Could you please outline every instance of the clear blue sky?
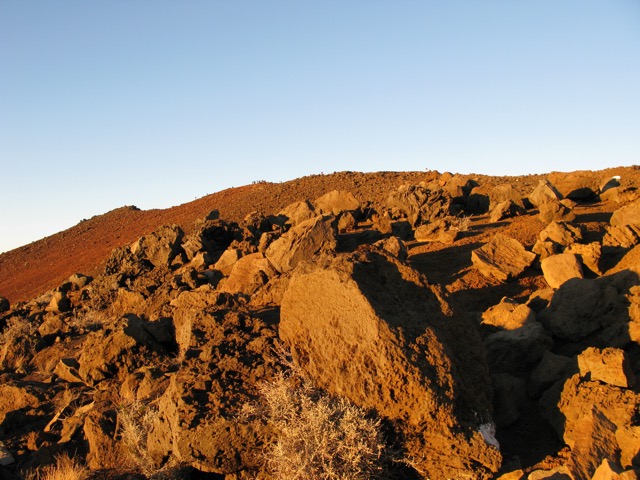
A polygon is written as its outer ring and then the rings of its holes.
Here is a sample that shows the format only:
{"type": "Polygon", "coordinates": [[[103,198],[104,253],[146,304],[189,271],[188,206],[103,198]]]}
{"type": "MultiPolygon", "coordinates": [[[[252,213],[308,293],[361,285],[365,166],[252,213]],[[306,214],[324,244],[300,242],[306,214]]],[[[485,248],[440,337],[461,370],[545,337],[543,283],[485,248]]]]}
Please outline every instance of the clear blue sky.
{"type": "Polygon", "coordinates": [[[313,173],[340,171],[425,170],[515,175],[560,170],[593,169],[640,163],[640,0],[426,0],[156,1],[0,0],[0,252],[67,228],[84,219],[127,204],[149,209],[181,204],[210,193],[257,180],[282,181],[313,173]]]}

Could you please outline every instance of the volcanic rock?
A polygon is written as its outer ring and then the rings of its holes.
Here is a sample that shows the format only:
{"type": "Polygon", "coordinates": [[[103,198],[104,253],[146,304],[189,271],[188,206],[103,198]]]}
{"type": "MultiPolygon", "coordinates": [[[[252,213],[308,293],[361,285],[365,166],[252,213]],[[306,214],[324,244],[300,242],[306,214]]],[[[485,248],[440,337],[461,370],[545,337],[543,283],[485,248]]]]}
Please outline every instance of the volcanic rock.
{"type": "Polygon", "coordinates": [[[335,218],[330,216],[318,216],[310,220],[305,221],[292,228],[280,238],[269,245],[265,254],[275,269],[281,273],[289,272],[301,261],[310,259],[318,253],[336,250],[336,229],[335,218]]]}
{"type": "Polygon", "coordinates": [[[563,221],[570,222],[575,220],[575,214],[570,207],[560,201],[550,198],[538,206],[540,220],[546,223],[553,221],[563,221]]]}
{"type": "Polygon", "coordinates": [[[545,280],[551,288],[558,288],[569,279],[576,278],[584,278],[582,267],[577,256],[570,253],[564,253],[557,255],[552,255],[542,260],[541,265],[545,280]]]}
{"type": "Polygon", "coordinates": [[[454,215],[457,213],[456,209],[452,204],[452,199],[443,189],[431,189],[421,185],[405,185],[400,187],[396,191],[392,192],[387,201],[387,208],[392,212],[392,218],[406,218],[413,227],[433,221],[436,219],[454,215]]]}
{"type": "Polygon", "coordinates": [[[401,425],[407,452],[419,463],[418,468],[433,478],[459,477],[486,478],[498,469],[500,458],[498,450],[487,443],[480,432],[482,424],[491,422],[490,384],[479,338],[473,334],[473,328],[461,319],[447,318],[448,306],[441,300],[439,292],[414,271],[390,256],[362,252],[356,254],[322,258],[313,264],[306,264],[294,272],[281,305],[280,337],[290,346],[294,359],[319,386],[334,394],[346,397],[361,407],[372,409],[401,425]]]}
{"type": "Polygon", "coordinates": [[[285,217],[285,224],[293,226],[297,225],[302,222],[312,219],[317,215],[313,206],[308,200],[304,200],[289,205],[278,213],[278,217],[285,217]]]}
{"type": "Polygon", "coordinates": [[[269,280],[277,274],[271,263],[262,253],[254,253],[241,258],[234,264],[228,277],[220,281],[217,289],[222,292],[235,293],[241,293],[249,296],[255,293],[258,289],[267,284],[269,280]]]}
{"type": "Polygon", "coordinates": [[[576,171],[571,173],[559,172],[552,172],[546,176],[549,181],[563,197],[579,201],[589,200],[595,198],[599,192],[600,180],[593,172],[585,171],[576,171]]]}
{"type": "Polygon", "coordinates": [[[358,210],[361,206],[359,201],[354,196],[351,192],[334,190],[318,198],[313,203],[316,212],[325,215],[331,215],[336,217],[342,213],[348,211],[352,212],[358,210]]]}
{"type": "Polygon", "coordinates": [[[639,199],[631,203],[622,207],[614,212],[611,217],[610,222],[611,226],[621,226],[634,224],[635,225],[640,225],[640,199],[639,199]]]}
{"type": "Polygon", "coordinates": [[[508,297],[504,297],[499,304],[491,307],[482,314],[482,325],[487,325],[498,328],[502,330],[514,330],[519,328],[528,323],[536,320],[534,311],[526,305],[520,304],[516,301],[508,297]]]}
{"type": "Polygon", "coordinates": [[[531,265],[536,257],[534,253],[526,251],[521,243],[514,239],[502,234],[497,234],[490,242],[472,252],[471,257],[473,265],[486,277],[494,278],[499,281],[504,282],[521,274],[525,269],[531,265]]]}
{"type": "Polygon", "coordinates": [[[630,366],[629,361],[624,350],[615,348],[610,348],[600,349],[593,347],[589,347],[577,357],[581,377],[588,377],[590,380],[603,382],[615,386],[626,388],[633,386],[637,381],[630,366]]]}
{"type": "Polygon", "coordinates": [[[548,180],[544,179],[539,182],[539,184],[528,197],[528,199],[533,206],[539,207],[550,200],[554,201],[558,201],[562,199],[562,195],[548,180]]]}

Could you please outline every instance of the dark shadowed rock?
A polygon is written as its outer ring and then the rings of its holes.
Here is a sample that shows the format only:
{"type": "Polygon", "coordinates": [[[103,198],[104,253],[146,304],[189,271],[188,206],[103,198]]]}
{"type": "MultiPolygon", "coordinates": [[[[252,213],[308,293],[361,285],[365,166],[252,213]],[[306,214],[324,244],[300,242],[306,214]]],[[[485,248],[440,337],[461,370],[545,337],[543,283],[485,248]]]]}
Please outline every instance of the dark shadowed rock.
{"type": "Polygon", "coordinates": [[[306,264],[294,273],[282,301],[280,336],[290,347],[295,360],[319,386],[397,422],[401,425],[407,452],[425,474],[434,478],[486,478],[499,467],[499,451],[488,444],[480,431],[482,424],[491,422],[490,384],[479,339],[472,326],[461,319],[449,318],[443,313],[448,307],[418,273],[389,256],[363,252],[333,258],[325,257],[313,264],[306,264]]]}
{"type": "Polygon", "coordinates": [[[629,302],[625,297],[629,292],[630,288],[638,284],[638,272],[626,270],[616,274],[604,276],[596,279],[572,279],[567,281],[557,290],[548,306],[538,314],[538,318],[554,336],[575,342],[601,329],[608,329],[615,336],[608,340],[623,344],[629,341],[629,302]]]}

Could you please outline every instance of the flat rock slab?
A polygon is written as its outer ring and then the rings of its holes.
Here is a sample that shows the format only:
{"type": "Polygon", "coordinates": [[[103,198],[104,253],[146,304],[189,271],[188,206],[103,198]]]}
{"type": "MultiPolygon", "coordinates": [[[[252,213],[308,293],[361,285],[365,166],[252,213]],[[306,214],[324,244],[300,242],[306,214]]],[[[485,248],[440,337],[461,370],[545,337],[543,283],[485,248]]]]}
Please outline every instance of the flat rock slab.
{"type": "Polygon", "coordinates": [[[485,276],[491,278],[504,282],[510,279],[518,276],[528,267],[532,264],[536,257],[534,253],[525,250],[524,246],[516,240],[510,237],[500,234],[498,234],[488,243],[478,249],[474,250],[471,255],[473,265],[485,276]]]}

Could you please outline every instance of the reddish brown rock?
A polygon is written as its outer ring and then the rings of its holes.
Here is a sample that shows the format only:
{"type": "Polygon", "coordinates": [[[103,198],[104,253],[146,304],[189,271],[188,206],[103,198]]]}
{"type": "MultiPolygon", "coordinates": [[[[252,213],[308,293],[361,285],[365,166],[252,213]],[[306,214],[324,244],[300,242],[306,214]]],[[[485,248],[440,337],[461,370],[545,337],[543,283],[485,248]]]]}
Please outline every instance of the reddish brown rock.
{"type": "Polygon", "coordinates": [[[583,278],[584,276],[581,264],[577,256],[570,253],[565,253],[557,255],[552,255],[542,260],[541,265],[545,280],[551,288],[558,288],[568,280],[574,278],[583,278]]]}
{"type": "Polygon", "coordinates": [[[497,234],[491,241],[480,248],[473,251],[471,257],[473,265],[484,275],[503,282],[518,276],[528,267],[532,264],[535,258],[535,254],[525,250],[524,246],[516,240],[502,234],[497,234]]]}
{"type": "Polygon", "coordinates": [[[270,244],[265,253],[266,256],[277,271],[283,273],[290,271],[301,261],[312,259],[316,254],[335,250],[336,244],[336,226],[334,217],[318,216],[294,227],[277,240],[270,244]]]}
{"type": "Polygon", "coordinates": [[[593,347],[589,347],[577,357],[581,377],[587,377],[594,381],[600,381],[615,386],[626,388],[635,385],[636,379],[624,350],[613,348],[600,349],[593,347]]]}
{"type": "Polygon", "coordinates": [[[444,313],[449,308],[440,300],[438,291],[426,283],[416,272],[389,256],[363,252],[359,254],[322,259],[295,272],[282,302],[280,336],[291,348],[294,358],[318,385],[365,408],[375,409],[380,415],[398,422],[402,429],[407,453],[416,459],[417,467],[432,478],[487,478],[498,469],[500,455],[497,449],[487,443],[480,432],[482,423],[490,422],[490,387],[479,338],[471,334],[473,329],[462,321],[448,318],[444,313]],[[460,342],[463,330],[465,340],[460,342]]]}
{"type": "Polygon", "coordinates": [[[637,225],[640,225],[640,198],[631,203],[622,207],[614,212],[611,217],[610,222],[611,226],[637,225]]]}
{"type": "Polygon", "coordinates": [[[321,214],[337,216],[344,212],[351,211],[357,211],[360,207],[360,203],[351,192],[334,190],[318,198],[314,201],[315,211],[321,214]]]}

